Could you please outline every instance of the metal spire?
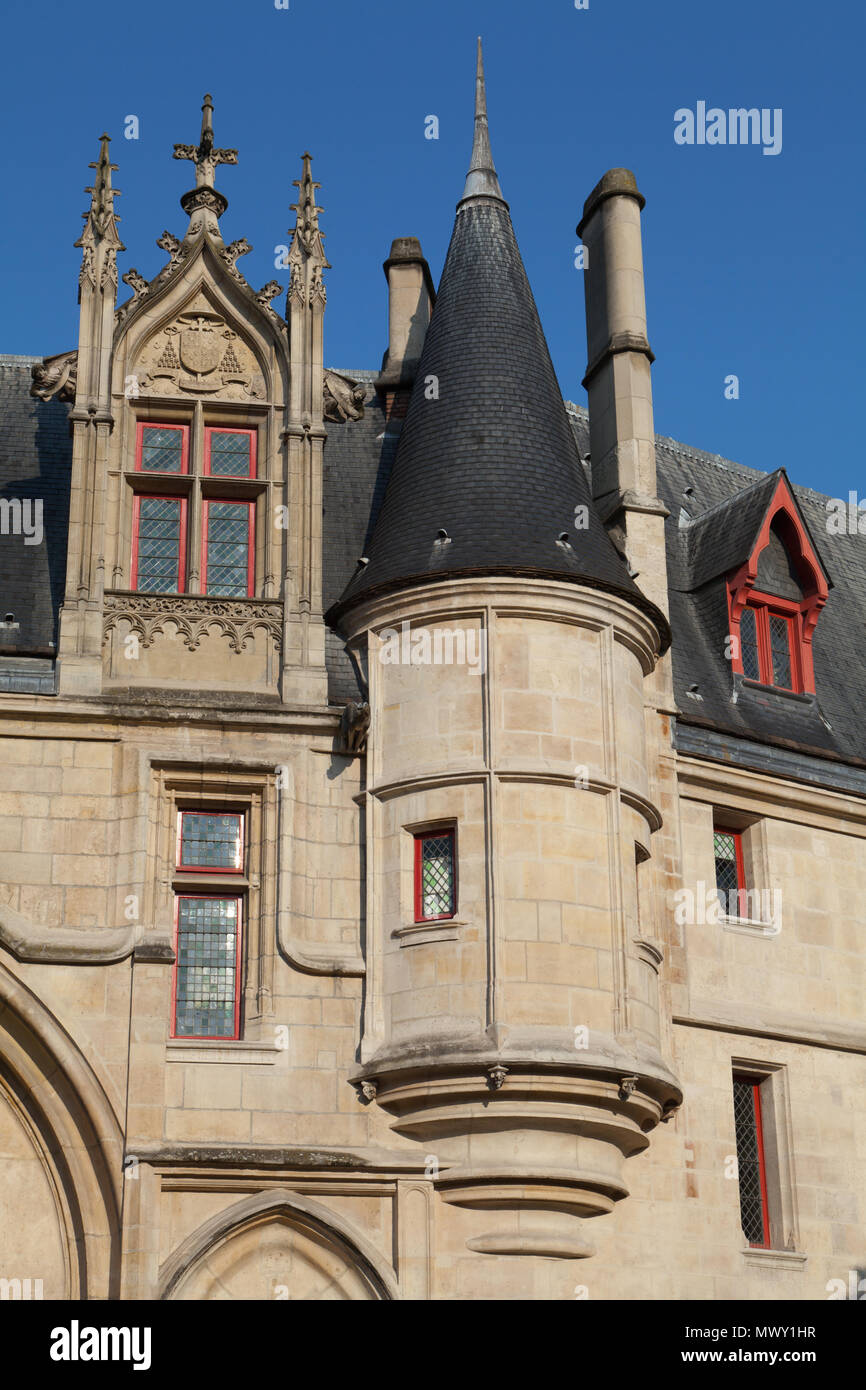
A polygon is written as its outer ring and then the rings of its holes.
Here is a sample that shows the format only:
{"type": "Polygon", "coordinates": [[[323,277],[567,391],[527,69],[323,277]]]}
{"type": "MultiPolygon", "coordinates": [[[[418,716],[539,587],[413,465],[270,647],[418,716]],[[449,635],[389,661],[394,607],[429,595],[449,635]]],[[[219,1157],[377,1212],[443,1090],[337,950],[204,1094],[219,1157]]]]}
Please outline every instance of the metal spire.
{"type": "Polygon", "coordinates": [[[493,160],[490,145],[481,37],[477,41],[476,93],[473,148],[471,161],[461,202],[476,196],[489,197],[504,202],[493,160]]]}

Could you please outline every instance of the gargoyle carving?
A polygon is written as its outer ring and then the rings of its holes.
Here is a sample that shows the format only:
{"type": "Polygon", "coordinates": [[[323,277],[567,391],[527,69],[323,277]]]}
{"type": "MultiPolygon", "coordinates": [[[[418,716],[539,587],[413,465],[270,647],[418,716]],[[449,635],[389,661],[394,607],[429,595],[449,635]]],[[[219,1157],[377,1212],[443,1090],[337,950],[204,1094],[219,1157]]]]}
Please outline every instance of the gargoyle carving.
{"type": "Polygon", "coordinates": [[[370,707],[368,702],[359,702],[349,701],[344,708],[341,720],[341,738],[344,752],[348,754],[360,753],[365,749],[370,720],[370,707]]]}
{"type": "Polygon", "coordinates": [[[333,371],[325,370],[323,374],[323,413],[326,420],[337,423],[342,421],[359,419],[364,415],[365,388],[358,383],[333,371]]]}
{"type": "Polygon", "coordinates": [[[75,398],[77,375],[77,349],[45,358],[42,362],[34,364],[31,368],[32,381],[30,391],[30,395],[47,402],[55,397],[62,401],[73,402],[75,398]]]}

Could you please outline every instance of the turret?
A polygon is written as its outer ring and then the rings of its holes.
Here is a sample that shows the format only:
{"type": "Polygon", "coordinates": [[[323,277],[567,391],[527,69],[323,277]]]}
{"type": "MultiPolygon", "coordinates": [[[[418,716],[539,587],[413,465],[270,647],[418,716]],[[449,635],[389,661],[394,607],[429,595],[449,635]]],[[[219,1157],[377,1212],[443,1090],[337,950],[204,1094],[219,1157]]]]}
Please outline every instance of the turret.
{"type": "Polygon", "coordinates": [[[466,1240],[473,1251],[579,1257],[593,1252],[582,1218],[603,1213],[628,1192],[623,1158],[648,1146],[650,1130],[679,1103],[679,1091],[660,1049],[658,973],[661,954],[638,907],[636,864],[649,858],[660,815],[654,799],[644,721],[644,684],[670,639],[664,613],[636,586],[594,506],[490,152],[483,67],[479,39],[473,155],[402,432],[378,520],[356,573],[329,615],[367,672],[371,713],[367,760],[367,989],[357,1086],[365,1100],[386,1110],[396,1131],[419,1142],[436,1161],[436,1185],[443,1200],[480,1211],[466,1240]]]}

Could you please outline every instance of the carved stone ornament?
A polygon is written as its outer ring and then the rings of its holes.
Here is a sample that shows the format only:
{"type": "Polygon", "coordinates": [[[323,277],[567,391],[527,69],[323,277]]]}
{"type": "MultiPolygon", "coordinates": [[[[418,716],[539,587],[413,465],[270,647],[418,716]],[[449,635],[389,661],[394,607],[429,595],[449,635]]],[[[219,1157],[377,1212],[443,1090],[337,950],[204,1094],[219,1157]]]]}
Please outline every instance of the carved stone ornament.
{"type": "Polygon", "coordinates": [[[136,369],[141,392],[162,395],[210,396],[230,400],[265,399],[264,378],[252,353],[241,338],[200,294],[197,299],[170,324],[159,330],[143,349],[136,369]]]}
{"type": "Polygon", "coordinates": [[[638,1075],[627,1075],[620,1078],[619,1095],[620,1100],[627,1100],[633,1093],[638,1083],[639,1079],[638,1075]]]}
{"type": "Polygon", "coordinates": [[[370,1104],[376,1097],[378,1088],[376,1080],[363,1080],[354,1084],[359,1099],[364,1103],[370,1104]]]}
{"type": "Polygon", "coordinates": [[[31,368],[32,383],[30,389],[30,395],[45,401],[55,398],[61,401],[74,402],[76,392],[77,372],[77,349],[45,358],[42,362],[33,364],[31,368]]]}
{"type": "Polygon", "coordinates": [[[284,287],[276,281],[271,280],[257,292],[255,296],[257,303],[264,308],[270,308],[271,300],[281,293],[284,287]]]}
{"type": "Polygon", "coordinates": [[[323,413],[326,420],[337,423],[349,420],[357,420],[363,416],[366,392],[363,386],[347,377],[326,369],[323,374],[323,413]]]}
{"type": "Polygon", "coordinates": [[[130,286],[136,299],[140,298],[147,294],[150,288],[149,282],[134,268],[130,268],[121,278],[124,283],[130,286]]]}
{"type": "Polygon", "coordinates": [[[239,238],[220,250],[221,257],[232,274],[239,279],[243,279],[243,277],[235,264],[238,258],[251,252],[253,248],[246,238],[239,238]]]}
{"type": "Polygon", "coordinates": [[[191,651],[197,650],[203,638],[214,628],[228,638],[230,649],[240,655],[248,643],[254,641],[256,630],[262,629],[269,634],[277,651],[281,650],[283,611],[282,603],[276,600],[215,598],[191,595],[153,595],[123,593],[105,595],[104,637],[122,621],[139,637],[141,648],[149,649],[157,636],[165,632],[167,623],[173,625],[183,636],[184,645],[191,651]]]}
{"type": "Polygon", "coordinates": [[[490,1087],[494,1090],[498,1090],[502,1088],[508,1074],[509,1069],[499,1063],[487,1069],[487,1076],[490,1087]]]}
{"type": "Polygon", "coordinates": [[[366,746],[371,714],[369,703],[349,701],[344,707],[341,719],[341,741],[344,753],[351,754],[363,752],[366,746]]]}

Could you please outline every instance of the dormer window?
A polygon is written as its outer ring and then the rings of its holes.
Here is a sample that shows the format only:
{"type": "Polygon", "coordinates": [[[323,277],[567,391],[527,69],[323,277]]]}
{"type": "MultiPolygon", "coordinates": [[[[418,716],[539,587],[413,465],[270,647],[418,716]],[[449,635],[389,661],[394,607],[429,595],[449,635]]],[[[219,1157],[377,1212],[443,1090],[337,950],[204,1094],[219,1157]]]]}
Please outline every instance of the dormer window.
{"type": "Polygon", "coordinates": [[[802,687],[799,669],[799,614],[797,610],[785,612],[771,606],[775,602],[769,595],[764,602],[756,595],[743,611],[740,620],[740,644],[743,675],[748,679],[789,690],[800,691],[802,687]]]}
{"type": "Polygon", "coordinates": [[[811,636],[828,595],[828,579],[785,475],[781,474],[745,562],[727,577],[731,663],[734,671],[748,681],[794,693],[811,693],[815,691],[811,636]]]}

